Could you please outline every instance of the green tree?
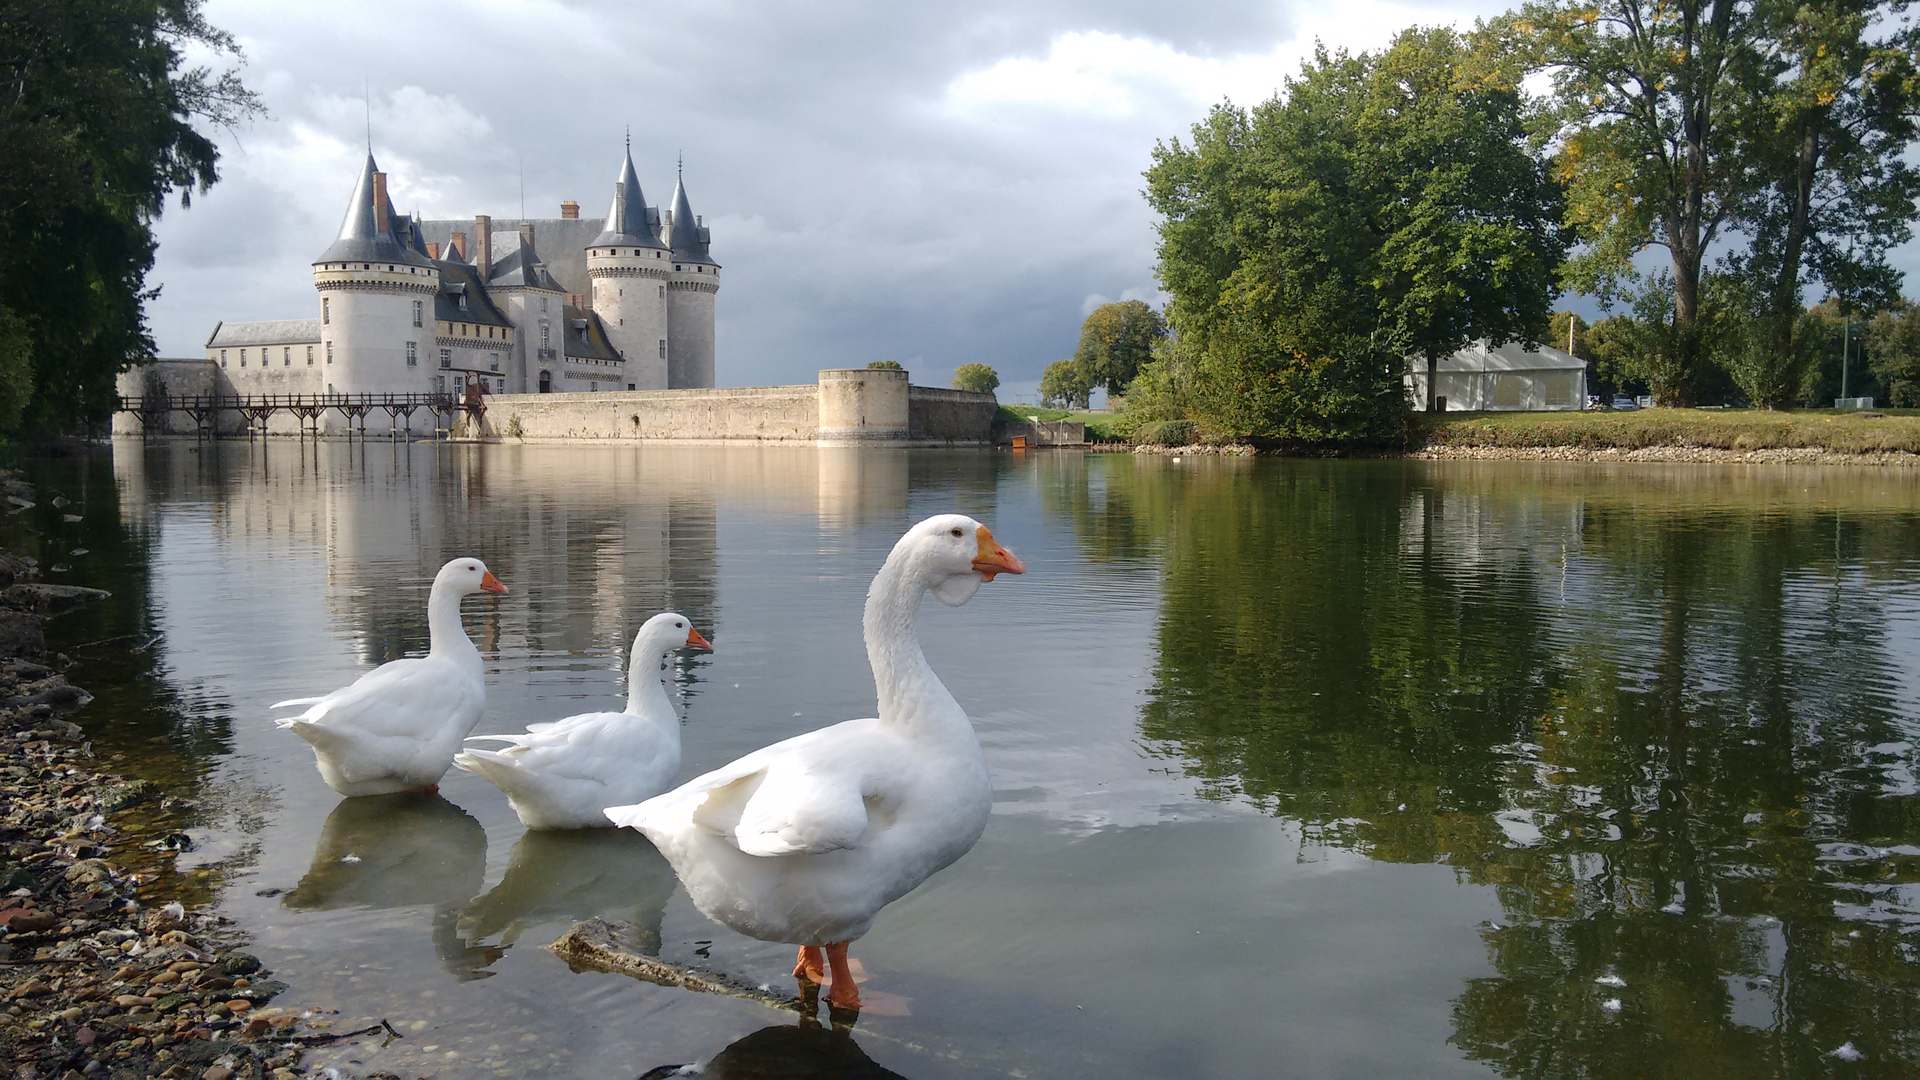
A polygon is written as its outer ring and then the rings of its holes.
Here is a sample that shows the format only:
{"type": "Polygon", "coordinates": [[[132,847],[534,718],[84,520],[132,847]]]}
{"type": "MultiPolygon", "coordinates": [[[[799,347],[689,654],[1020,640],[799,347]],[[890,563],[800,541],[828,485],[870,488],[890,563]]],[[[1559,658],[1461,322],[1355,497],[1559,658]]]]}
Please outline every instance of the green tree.
{"type": "Polygon", "coordinates": [[[1919,81],[1913,75],[1914,29],[1897,17],[1906,3],[1830,0],[1795,5],[1736,0],[1539,0],[1489,26],[1490,53],[1515,55],[1552,77],[1554,105],[1545,126],[1561,145],[1555,169],[1569,191],[1568,219],[1587,246],[1568,266],[1567,283],[1610,299],[1637,279],[1631,259],[1647,246],[1664,247],[1671,261],[1671,337],[1664,362],[1646,370],[1661,401],[1685,405],[1703,397],[1700,326],[1706,254],[1731,230],[1754,241],[1745,271],[1761,277],[1768,297],[1769,331],[1779,347],[1791,343],[1805,274],[1847,291],[1886,279],[1884,251],[1904,238],[1916,193],[1911,168],[1900,160],[1911,138],[1919,81]],[[1886,28],[1877,39],[1866,36],[1877,22],[1886,28]]]}
{"type": "Polygon", "coordinates": [[[1569,351],[1576,357],[1590,361],[1592,357],[1588,336],[1592,326],[1583,318],[1572,311],[1554,311],[1550,317],[1544,343],[1554,348],[1569,351]]]}
{"type": "Polygon", "coordinates": [[[1639,376],[1636,353],[1646,334],[1629,315],[1619,314],[1599,320],[1586,331],[1584,348],[1589,362],[1589,392],[1606,400],[1618,394],[1638,396],[1649,391],[1645,380],[1639,376]]]}
{"type": "Polygon", "coordinates": [[[1276,97],[1249,111],[1223,104],[1193,130],[1191,146],[1177,140],[1157,146],[1146,192],[1160,222],[1159,272],[1187,358],[1176,384],[1203,423],[1235,436],[1282,441],[1379,440],[1397,437],[1406,407],[1401,381],[1407,355],[1433,362],[1475,339],[1514,340],[1545,327],[1556,267],[1565,250],[1558,197],[1539,159],[1528,147],[1518,86],[1475,63],[1459,37],[1446,29],[1404,32],[1383,55],[1318,52],[1276,97]]]}
{"type": "Polygon", "coordinates": [[[883,360],[871,361],[866,367],[871,370],[881,370],[904,371],[904,367],[898,360],[883,360]]]}
{"type": "Polygon", "coordinates": [[[1142,301],[1128,300],[1100,305],[1084,321],[1074,358],[1084,371],[1091,386],[1103,386],[1112,394],[1122,393],[1141,368],[1150,360],[1155,344],[1167,334],[1166,320],[1159,312],[1142,301]]]}
{"type": "Polygon", "coordinates": [[[1701,323],[1704,356],[1729,376],[1752,405],[1765,409],[1787,408],[1800,400],[1813,363],[1815,345],[1826,337],[1817,322],[1801,312],[1777,313],[1762,276],[1736,271],[1708,273],[1702,284],[1703,316],[1701,323]],[[1785,341],[1781,339],[1779,327],[1784,322],[1786,330],[1785,341]]]}
{"type": "Polygon", "coordinates": [[[983,363],[966,363],[956,368],[952,384],[953,388],[982,393],[993,393],[1001,382],[997,373],[992,367],[983,363]]]}
{"type": "Polygon", "coordinates": [[[146,285],[155,247],[152,226],[170,193],[180,192],[182,204],[217,180],[219,151],[198,126],[230,127],[264,111],[236,74],[189,61],[188,56],[238,62],[235,39],[206,22],[200,0],[74,0],[53,4],[0,0],[0,39],[6,90],[0,115],[0,265],[0,380],[0,431],[57,431],[103,417],[110,409],[115,374],[153,352],[143,306],[157,292],[146,285]]]}
{"type": "Polygon", "coordinates": [[[1093,385],[1083,365],[1073,358],[1054,361],[1043,371],[1039,386],[1042,404],[1054,404],[1062,408],[1088,409],[1093,385]]]}
{"type": "Polygon", "coordinates": [[[1879,380],[1893,406],[1906,408],[1920,407],[1920,305],[1904,300],[1872,316],[1866,327],[1867,351],[1872,372],[1879,380]]]}

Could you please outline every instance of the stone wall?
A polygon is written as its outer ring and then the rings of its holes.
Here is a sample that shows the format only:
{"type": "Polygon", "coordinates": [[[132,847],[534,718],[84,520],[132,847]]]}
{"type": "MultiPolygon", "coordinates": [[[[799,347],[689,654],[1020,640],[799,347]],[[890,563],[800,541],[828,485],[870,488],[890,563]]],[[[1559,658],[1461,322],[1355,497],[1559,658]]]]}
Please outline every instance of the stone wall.
{"type": "Polygon", "coordinates": [[[490,398],[483,437],[547,441],[607,440],[814,441],[818,427],[818,394],[815,385],[777,387],[517,395],[490,398]]]}
{"type": "MultiPolygon", "coordinates": [[[[174,398],[212,395],[220,390],[219,368],[213,361],[199,358],[158,358],[150,363],[121,372],[116,379],[116,393],[129,397],[146,397],[159,392],[174,398]]],[[[184,413],[173,412],[159,415],[150,434],[194,434],[193,421],[184,413]]],[[[111,429],[114,435],[142,435],[142,419],[131,414],[117,412],[112,416],[111,429]]]]}
{"type": "Polygon", "coordinates": [[[1069,421],[1042,421],[1026,420],[1009,423],[995,432],[995,443],[1009,446],[1015,436],[1025,437],[1028,447],[1062,446],[1071,447],[1086,446],[1085,423],[1069,421]]]}
{"type": "Polygon", "coordinates": [[[997,407],[995,395],[968,391],[912,386],[908,392],[908,438],[917,442],[965,444],[984,444],[988,442],[997,407]]]}

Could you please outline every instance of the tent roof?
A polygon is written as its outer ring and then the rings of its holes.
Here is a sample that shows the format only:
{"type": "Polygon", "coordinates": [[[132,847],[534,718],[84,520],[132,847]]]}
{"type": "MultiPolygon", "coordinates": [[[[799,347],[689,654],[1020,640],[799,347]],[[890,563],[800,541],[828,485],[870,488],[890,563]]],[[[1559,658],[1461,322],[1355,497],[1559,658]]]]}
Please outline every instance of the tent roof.
{"type": "MultiPolygon", "coordinates": [[[[1441,359],[1436,367],[1441,372],[1582,370],[1587,366],[1584,361],[1562,350],[1547,346],[1528,347],[1519,342],[1509,341],[1497,347],[1490,347],[1485,340],[1471,344],[1452,355],[1441,359]]],[[[1425,363],[1416,357],[1408,359],[1410,370],[1424,373],[1425,363]]]]}

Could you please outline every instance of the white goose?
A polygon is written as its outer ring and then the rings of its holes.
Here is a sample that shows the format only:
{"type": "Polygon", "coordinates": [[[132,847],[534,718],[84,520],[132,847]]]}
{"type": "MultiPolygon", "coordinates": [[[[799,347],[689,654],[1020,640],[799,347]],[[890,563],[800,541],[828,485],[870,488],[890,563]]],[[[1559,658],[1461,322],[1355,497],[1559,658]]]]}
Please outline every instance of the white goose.
{"type": "Polygon", "coordinates": [[[630,654],[626,711],[579,714],[559,721],[531,724],[523,734],[469,736],[467,749],[453,758],[454,766],[485,777],[503,791],[524,826],[536,829],[607,827],[604,807],[612,803],[644,800],[665,790],[680,769],[681,725],[660,674],[663,663],[678,648],[711,651],[711,645],[683,615],[669,612],[653,616],[637,631],[630,654]],[[477,742],[506,743],[504,749],[492,750],[472,746],[477,742]]]}
{"type": "Polygon", "coordinates": [[[646,834],[673,866],[693,903],[707,916],[750,937],[800,945],[794,975],[823,982],[822,946],[832,970],[831,1004],[856,1010],[861,1000],[847,961],[847,944],[865,934],[878,911],[969,851],[984,830],[992,801],[986,762],[967,716],[928,664],[913,629],[914,616],[926,591],[951,606],[964,603],[996,573],[1023,573],[1025,566],[978,522],[963,515],[942,515],[920,522],[898,541],[870,587],[864,612],[864,637],[878,692],[878,717],[845,722],[776,743],[641,804],[607,808],[608,819],[646,834]]]}
{"type": "Polygon", "coordinates": [[[460,600],[477,592],[507,593],[507,588],[476,558],[457,558],[444,565],[435,578],[427,601],[430,648],[427,656],[390,661],[329,695],[276,702],[271,708],[308,706],[303,714],[275,721],[311,744],[323,781],[344,797],[436,789],[463,737],[471,731],[483,711],[485,696],[481,656],[463,629],[460,600]]]}

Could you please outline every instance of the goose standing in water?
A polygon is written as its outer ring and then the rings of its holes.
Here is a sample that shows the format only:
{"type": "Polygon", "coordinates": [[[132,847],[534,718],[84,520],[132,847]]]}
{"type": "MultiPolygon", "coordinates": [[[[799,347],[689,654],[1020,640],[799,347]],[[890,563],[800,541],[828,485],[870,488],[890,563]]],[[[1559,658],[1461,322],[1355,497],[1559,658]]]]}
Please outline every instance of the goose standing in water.
{"type": "Polygon", "coordinates": [[[915,525],[898,541],[870,587],[864,611],[864,638],[878,693],[878,716],[841,723],[774,744],[640,804],[607,808],[608,819],[643,832],[671,863],[693,902],[705,915],[750,937],[799,945],[795,976],[825,982],[824,965],[832,968],[831,1005],[856,1010],[861,1001],[847,958],[848,943],[866,934],[876,913],[967,852],[983,832],[991,807],[991,786],[983,755],[969,718],[929,666],[914,632],[914,616],[925,593],[956,607],[999,573],[1024,573],[1022,561],[995,541],[987,527],[964,515],[940,515],[915,525]]]}
{"type": "Polygon", "coordinates": [[[625,712],[595,712],[532,725],[522,734],[468,736],[468,748],[454,757],[454,766],[482,775],[504,792],[524,826],[541,830],[608,826],[604,808],[610,804],[641,801],[663,792],[678,773],[681,759],[681,725],[660,674],[667,658],[680,648],[711,652],[712,646],[685,616],[670,612],[651,617],[637,632],[630,652],[627,702],[625,712]],[[496,751],[472,746],[481,742],[505,743],[496,751]]]}
{"type": "Polygon", "coordinates": [[[485,699],[482,659],[460,620],[461,599],[482,591],[503,594],[509,590],[476,558],[457,558],[444,565],[434,579],[428,599],[429,649],[427,656],[390,661],[329,695],[276,702],[271,708],[307,706],[301,715],[276,720],[277,726],[293,731],[312,746],[322,779],[339,794],[349,797],[435,790],[464,738],[480,719],[485,699]]]}

